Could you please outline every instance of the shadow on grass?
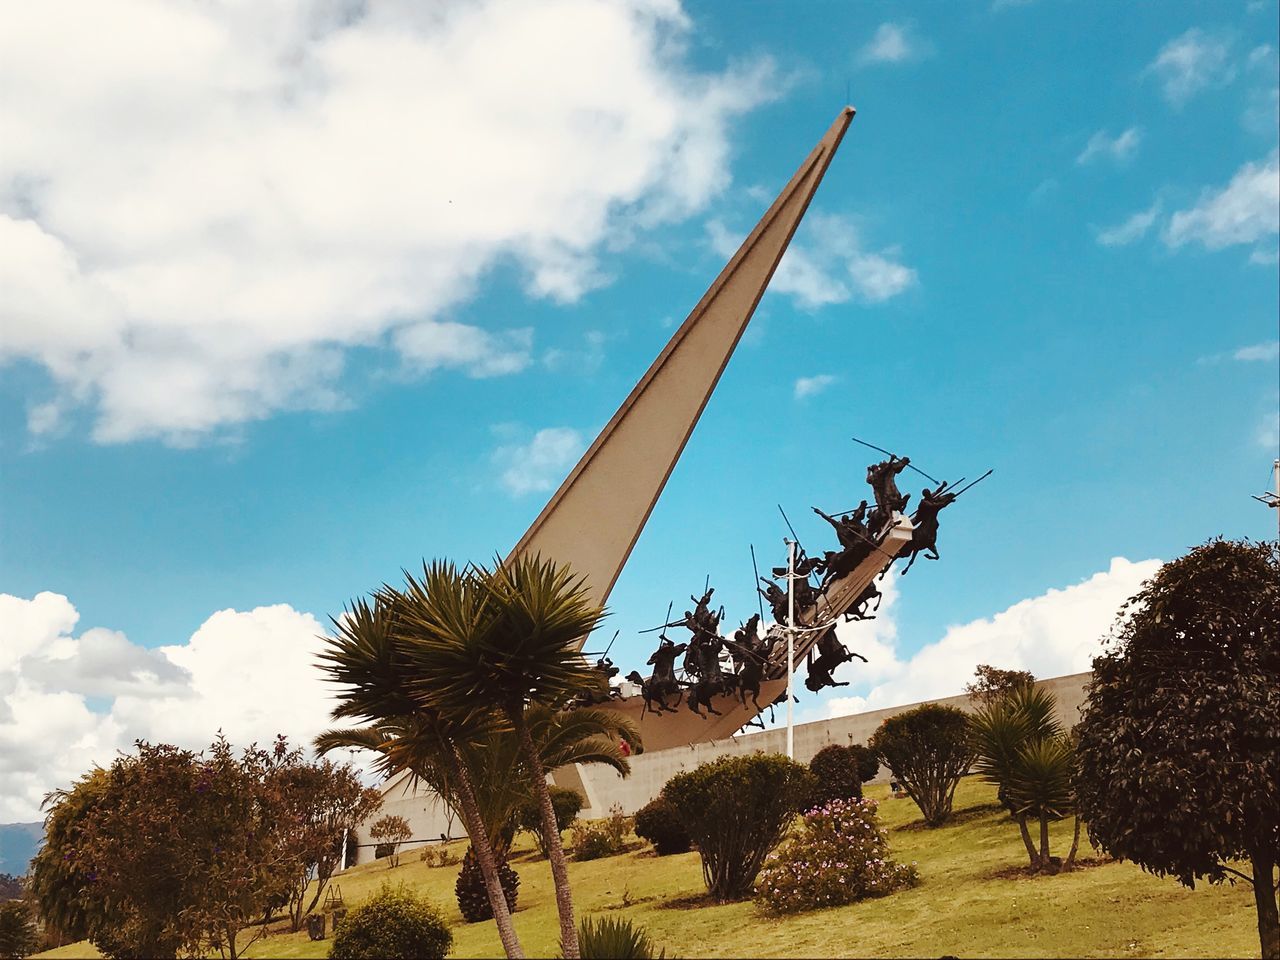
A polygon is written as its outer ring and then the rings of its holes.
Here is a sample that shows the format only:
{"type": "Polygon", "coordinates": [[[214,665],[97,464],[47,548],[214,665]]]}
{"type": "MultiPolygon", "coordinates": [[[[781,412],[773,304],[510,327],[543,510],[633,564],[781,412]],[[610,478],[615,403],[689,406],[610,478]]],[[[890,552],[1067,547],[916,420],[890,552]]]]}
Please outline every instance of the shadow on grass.
{"type": "Polygon", "coordinates": [[[955,812],[943,823],[935,827],[929,827],[922,817],[891,829],[898,831],[914,832],[928,830],[946,828],[989,817],[1003,812],[1004,808],[997,803],[968,807],[955,812]]]}
{"type": "Polygon", "coordinates": [[[991,871],[984,876],[991,879],[1031,879],[1048,878],[1063,874],[1075,872],[1118,862],[1112,858],[1108,857],[1089,857],[1077,859],[1070,868],[1060,868],[1055,871],[1045,871],[1033,870],[1029,864],[1025,864],[1014,867],[1003,867],[991,871]]]}
{"type": "Polygon", "coordinates": [[[723,905],[709,894],[705,893],[690,895],[665,900],[659,905],[661,909],[690,910],[723,905]]]}

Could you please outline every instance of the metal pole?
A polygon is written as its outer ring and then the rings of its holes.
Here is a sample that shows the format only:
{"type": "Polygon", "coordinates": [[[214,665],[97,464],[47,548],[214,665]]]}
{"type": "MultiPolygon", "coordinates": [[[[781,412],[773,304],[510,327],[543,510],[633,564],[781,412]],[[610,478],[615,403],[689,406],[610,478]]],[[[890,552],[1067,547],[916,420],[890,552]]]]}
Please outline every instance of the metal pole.
{"type": "Polygon", "coordinates": [[[794,760],[794,720],[793,713],[794,695],[793,691],[794,665],[795,598],[794,593],[796,543],[788,539],[788,621],[787,662],[788,666],[787,679],[787,725],[786,748],[787,758],[794,760]]]}
{"type": "Polygon", "coordinates": [[[339,873],[344,872],[347,868],[347,846],[348,828],[344,828],[342,840],[341,863],[338,871],[339,873]]]}
{"type": "Polygon", "coordinates": [[[1275,499],[1272,505],[1277,511],[1277,519],[1278,537],[1280,537],[1280,459],[1275,459],[1273,466],[1273,480],[1275,499]]]}

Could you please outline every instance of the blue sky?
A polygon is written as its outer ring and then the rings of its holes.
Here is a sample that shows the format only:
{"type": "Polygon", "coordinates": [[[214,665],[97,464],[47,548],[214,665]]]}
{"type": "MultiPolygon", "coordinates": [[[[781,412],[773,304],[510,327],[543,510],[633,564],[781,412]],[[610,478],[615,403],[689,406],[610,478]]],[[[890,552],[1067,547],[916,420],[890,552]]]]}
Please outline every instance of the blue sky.
{"type": "MultiPolygon", "coordinates": [[[[1278,449],[1276,3],[1052,4],[548,4],[537,11],[487,2],[425,22],[393,4],[362,14],[320,4],[307,21],[139,3],[120,8],[133,39],[104,43],[91,6],[71,10],[67,58],[23,56],[59,34],[35,12],[14,12],[6,79],[25,95],[8,120],[19,148],[0,164],[0,244],[8,250],[0,352],[0,591],[8,595],[11,657],[0,656],[0,736],[15,743],[24,724],[73,706],[66,737],[107,729],[82,760],[131,734],[201,740],[202,728],[165,729],[141,679],[171,671],[178,711],[218,657],[156,660],[155,648],[186,646],[218,610],[238,616],[287,604],[282,651],[348,600],[429,556],[486,559],[512,545],[847,99],[859,114],[610,599],[624,672],[650,652],[638,634],[710,578],[735,621],[754,611],[749,543],[767,566],[782,557],[780,501],[813,549],[828,538],[808,507],[841,508],[862,499],[868,454],[851,435],[906,453],[935,476],[995,474],[942,517],[941,563],[918,565],[862,640],[882,665],[850,674],[845,708],[940,692],[913,679],[928,659],[955,691],[984,659],[1055,673],[1087,668],[1087,650],[1149,566],[1212,536],[1273,536],[1276,516],[1256,503],[1278,449]],[[93,627],[99,675],[121,676],[121,685],[86,683],[93,627]]],[[[0,819],[21,817],[53,772],[15,761],[24,785],[0,803],[0,819]]],[[[276,641],[265,619],[248,632],[264,650],[276,641]]],[[[810,700],[805,717],[841,708],[810,700]]]]}

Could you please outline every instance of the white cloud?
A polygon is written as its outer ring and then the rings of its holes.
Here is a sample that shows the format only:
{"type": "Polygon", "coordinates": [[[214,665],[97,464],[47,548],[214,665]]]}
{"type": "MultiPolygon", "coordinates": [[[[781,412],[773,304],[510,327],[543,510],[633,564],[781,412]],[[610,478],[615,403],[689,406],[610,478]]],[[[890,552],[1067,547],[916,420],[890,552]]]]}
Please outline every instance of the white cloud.
{"type": "Polygon", "coordinates": [[[819,394],[836,382],[837,377],[827,374],[818,374],[813,376],[797,378],[794,385],[794,398],[800,400],[819,394]]]}
{"type": "MultiPolygon", "coordinates": [[[[896,630],[892,624],[893,598],[887,597],[880,620],[840,628],[843,641],[872,660],[868,665],[855,664],[843,678],[866,690],[853,696],[831,698],[826,704],[829,717],[961,694],[976,665],[986,663],[1008,669],[1027,669],[1042,679],[1090,670],[1092,658],[1101,652],[1100,640],[1108,633],[1122,604],[1161,566],[1158,560],[1135,562],[1115,557],[1108,568],[1081,582],[1022,601],[993,616],[950,627],[941,639],[925,646],[909,657],[901,660],[896,649],[896,630]],[[865,631],[861,639],[854,631],[865,631]]],[[[896,573],[885,582],[896,589],[896,573]]]]}
{"type": "Polygon", "coordinates": [[[604,280],[597,258],[606,240],[693,214],[729,183],[727,127],[734,116],[777,94],[768,60],[752,59],[720,73],[697,72],[687,64],[688,21],[676,2],[578,0],[352,4],[317,0],[270,7],[233,0],[196,4],[127,0],[111,4],[50,0],[13,11],[0,35],[0,83],[7,91],[0,128],[0,319],[5,331],[0,361],[28,358],[48,371],[54,395],[31,400],[30,428],[54,431],[60,413],[87,407],[100,443],[153,437],[184,444],[281,410],[340,407],[345,355],[357,345],[402,351],[409,366],[496,377],[528,363],[529,330],[482,329],[443,318],[475,293],[487,272],[504,263],[521,270],[528,295],[568,302],[604,280]]]}
{"type": "MultiPolygon", "coordinates": [[[[811,213],[806,219],[805,227],[788,247],[770,284],[770,291],[791,296],[800,308],[811,311],[830,305],[857,300],[864,303],[879,303],[898,295],[916,284],[917,272],[899,261],[900,251],[896,246],[872,252],[864,249],[859,230],[849,218],[835,215],[811,213]]],[[[728,256],[737,250],[742,238],[731,233],[716,219],[706,225],[712,247],[719,255],[728,256]]]]}
{"type": "Polygon", "coordinates": [[[1130,127],[1114,138],[1110,137],[1105,130],[1099,130],[1092,135],[1085,147],[1075,160],[1078,165],[1087,164],[1100,157],[1107,158],[1117,162],[1125,162],[1135,155],[1142,139],[1142,130],[1137,127],[1130,127]]]}
{"type": "Polygon", "coordinates": [[[556,488],[586,448],[585,440],[580,432],[568,427],[551,427],[539,430],[528,443],[501,446],[494,452],[494,461],[503,468],[500,478],[502,486],[513,495],[519,496],[532,492],[547,491],[556,488]]]}
{"type": "MultiPolygon", "coordinates": [[[[1280,452],[1280,413],[1273,410],[1263,414],[1255,433],[1255,440],[1258,446],[1273,452],[1280,452]]],[[[1280,402],[1279,397],[1276,402],[1280,402]]]]}
{"type": "Polygon", "coordinates": [[[857,59],[862,64],[882,63],[899,63],[928,56],[931,52],[931,45],[914,35],[914,31],[909,25],[886,22],[879,26],[871,40],[860,50],[857,59]]]}
{"type": "Polygon", "coordinates": [[[1165,45],[1144,72],[1155,75],[1161,84],[1164,95],[1171,104],[1180,107],[1192,96],[1202,90],[1226,85],[1234,79],[1237,70],[1231,60],[1231,41],[1225,38],[1213,36],[1197,28],[1192,28],[1165,45]]]}
{"type": "Polygon", "coordinates": [[[1161,212],[1161,204],[1158,199],[1148,210],[1135,213],[1119,225],[1098,231],[1097,242],[1104,246],[1120,246],[1129,244],[1145,236],[1161,212]]]}
{"type": "Polygon", "coordinates": [[[131,643],[123,633],[98,626],[73,635],[80,615],[67,597],[45,591],[30,599],[0,595],[0,822],[38,820],[40,800],[49,789],[66,786],[95,765],[106,766],[136,738],[199,749],[208,746],[220,728],[238,746],[268,742],[279,732],[302,746],[327,726],[333,700],[316,662],[324,627],[315,617],[282,604],[246,611],[222,610],[209,617],[185,644],[149,649],[131,643]]]}
{"type": "Polygon", "coordinates": [[[1232,355],[1233,359],[1240,361],[1255,361],[1274,362],[1280,358],[1280,341],[1271,341],[1238,348],[1232,355]]]}
{"type": "Polygon", "coordinates": [[[543,354],[542,362],[548,369],[559,372],[564,371],[585,374],[593,373],[599,370],[605,359],[605,345],[607,338],[604,332],[596,330],[589,330],[583,335],[579,344],[574,346],[547,349],[543,354]]]}
{"type": "Polygon", "coordinates": [[[1190,242],[1196,242],[1213,251],[1234,244],[1255,243],[1280,232],[1280,155],[1273,151],[1266,160],[1243,165],[1227,185],[1219,190],[1206,190],[1194,207],[1173,213],[1163,232],[1163,240],[1172,249],[1190,242]]]}

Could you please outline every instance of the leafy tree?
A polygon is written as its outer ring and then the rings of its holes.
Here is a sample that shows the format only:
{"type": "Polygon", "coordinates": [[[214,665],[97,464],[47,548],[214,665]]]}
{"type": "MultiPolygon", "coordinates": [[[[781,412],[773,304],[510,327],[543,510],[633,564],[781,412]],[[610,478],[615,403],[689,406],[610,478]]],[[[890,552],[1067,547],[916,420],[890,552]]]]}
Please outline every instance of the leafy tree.
{"type": "Polygon", "coordinates": [[[721,903],[750,897],[753,883],[768,853],[780,842],[792,820],[813,789],[813,777],[805,767],[781,755],[758,754],[738,757],[722,757],[671,778],[660,794],[674,808],[701,854],[704,879],[711,894],[721,903]]]}
{"type": "Polygon", "coordinates": [[[1020,688],[1033,685],[1036,681],[1033,674],[1024,670],[1007,670],[980,663],[975,670],[975,681],[967,684],[964,689],[971,701],[981,705],[987,705],[1001,700],[1008,694],[1020,688]]]}
{"type": "Polygon", "coordinates": [[[412,837],[412,831],[407,820],[399,815],[387,814],[375,821],[370,828],[370,837],[378,842],[379,849],[386,848],[386,857],[389,861],[389,868],[395,868],[399,863],[399,857],[397,851],[399,844],[408,840],[412,837]]]}
{"type": "Polygon", "coordinates": [[[34,921],[28,904],[21,900],[8,900],[0,904],[0,957],[22,960],[36,951],[38,942],[34,921]]]}
{"type": "Polygon", "coordinates": [[[452,935],[441,913],[426,900],[418,897],[403,886],[392,888],[384,884],[379,892],[359,906],[351,910],[337,927],[329,954],[330,960],[404,960],[445,958],[452,945],[452,935]]]}
{"type": "Polygon", "coordinates": [[[860,744],[850,744],[847,748],[855,758],[857,763],[858,778],[862,783],[866,783],[874,779],[879,771],[880,765],[879,759],[875,752],[867,746],[860,744]]]}
{"type": "Polygon", "coordinates": [[[96,770],[70,790],[50,795],[45,844],[33,863],[33,892],[43,914],[63,931],[86,936],[107,956],[174,957],[178,952],[201,953],[213,948],[234,959],[248,946],[237,939],[281,885],[280,860],[273,841],[261,787],[269,757],[252,747],[238,760],[221,736],[204,757],[169,745],[137,744],[137,754],[119,757],[107,771],[96,770]]]}
{"type": "Polygon", "coordinates": [[[931,827],[939,826],[950,817],[955,789],[973,760],[966,715],[956,708],[937,704],[925,704],[884,720],[871,739],[869,744],[920,808],[926,824],[931,827]]]}
{"type": "Polygon", "coordinates": [[[1214,539],[1162,567],[1121,610],[1112,646],[1093,662],[1094,677],[1077,731],[1079,738],[1078,800],[1092,842],[1114,856],[1127,859],[1160,876],[1171,875],[1190,888],[1198,878],[1214,883],[1239,877],[1253,886],[1262,956],[1280,958],[1280,937],[1275,876],[1280,854],[1280,544],[1214,539]]]}
{"type": "Polygon", "coordinates": [[[304,917],[314,910],[341,860],[343,837],[348,836],[381,806],[382,798],[379,790],[364,787],[353,770],[327,761],[309,762],[298,748],[290,749],[284,737],[277,737],[263,785],[266,802],[271,813],[273,834],[279,847],[285,878],[285,894],[292,931],[300,930],[304,917]]]}
{"type": "MultiPolygon", "coordinates": [[[[578,791],[553,786],[550,790],[558,830],[561,834],[576,820],[584,805],[583,796],[578,791]]],[[[533,834],[540,851],[547,855],[547,844],[543,834],[543,825],[540,806],[532,796],[519,808],[516,821],[519,828],[533,834]]]]}
{"type": "Polygon", "coordinates": [[[582,578],[549,560],[522,555],[490,568],[475,566],[461,573],[447,563],[427,566],[421,580],[407,575],[401,615],[408,635],[415,641],[405,647],[418,683],[414,693],[421,702],[448,715],[468,716],[496,708],[516,732],[541,811],[556,896],[562,944],[569,958],[577,958],[577,932],[566,861],[543,768],[524,715],[530,702],[556,708],[567,706],[585,693],[602,694],[602,678],[579,653],[580,642],[596,627],[605,612],[592,601],[582,578]]]}
{"type": "MultiPolygon", "coordinates": [[[[1001,698],[987,703],[970,718],[977,772],[988,782],[997,785],[1000,800],[1017,823],[1033,869],[1051,871],[1058,866],[1049,849],[1049,824],[1076,812],[1073,784],[1075,758],[1073,746],[1056,718],[1056,699],[1051,693],[1032,685],[1018,684],[1001,698]],[[1039,820],[1039,850],[1034,844],[1027,826],[1029,819],[1039,820]]],[[[1076,816],[1073,844],[1064,865],[1069,868],[1074,862],[1078,848],[1080,821],[1076,816]]]]}

